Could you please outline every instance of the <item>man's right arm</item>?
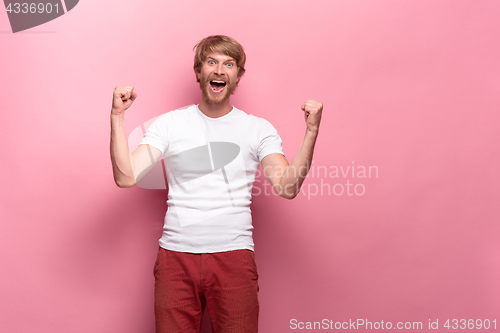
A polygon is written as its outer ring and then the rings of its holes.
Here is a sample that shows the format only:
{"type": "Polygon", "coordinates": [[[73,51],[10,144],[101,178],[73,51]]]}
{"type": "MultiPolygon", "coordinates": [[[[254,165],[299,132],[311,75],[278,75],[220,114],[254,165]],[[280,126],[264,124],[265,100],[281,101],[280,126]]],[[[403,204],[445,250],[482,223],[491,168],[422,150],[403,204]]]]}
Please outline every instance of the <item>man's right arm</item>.
{"type": "Polygon", "coordinates": [[[113,96],[113,103],[111,113],[111,129],[110,152],[113,169],[113,174],[115,182],[118,187],[125,188],[134,186],[138,182],[148,173],[152,170],[161,157],[161,151],[149,145],[141,145],[132,153],[130,153],[126,137],[124,119],[124,113],[131,105],[138,95],[133,90],[133,86],[116,86],[113,96]]]}

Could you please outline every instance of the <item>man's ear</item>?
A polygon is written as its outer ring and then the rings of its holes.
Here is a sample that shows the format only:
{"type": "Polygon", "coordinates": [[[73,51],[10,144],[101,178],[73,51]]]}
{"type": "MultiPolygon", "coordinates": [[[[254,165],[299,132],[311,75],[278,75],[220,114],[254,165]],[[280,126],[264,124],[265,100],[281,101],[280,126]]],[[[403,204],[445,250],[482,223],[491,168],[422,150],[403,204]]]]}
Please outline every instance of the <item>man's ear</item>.
{"type": "Polygon", "coordinates": [[[241,72],[238,66],[238,70],[237,81],[236,83],[238,84],[242,77],[244,73],[241,72]]]}

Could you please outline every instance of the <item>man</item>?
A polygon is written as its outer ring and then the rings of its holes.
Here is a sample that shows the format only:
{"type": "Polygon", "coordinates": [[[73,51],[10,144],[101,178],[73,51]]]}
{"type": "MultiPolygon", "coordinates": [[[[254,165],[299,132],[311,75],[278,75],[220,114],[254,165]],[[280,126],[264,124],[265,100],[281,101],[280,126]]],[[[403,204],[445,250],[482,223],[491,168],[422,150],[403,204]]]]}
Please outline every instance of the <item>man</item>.
{"type": "Polygon", "coordinates": [[[281,140],[275,128],[265,120],[248,114],[230,105],[230,99],[245,71],[246,56],[240,44],[228,36],[209,36],[196,45],[194,71],[202,93],[200,104],[166,113],[156,119],[146,132],[138,148],[130,155],[124,127],[124,113],[138,96],[132,86],[116,86],[111,113],[111,139],[110,150],[115,182],[120,187],[132,187],[150,171],[163,155],[169,185],[168,208],[155,267],[155,312],[157,332],[200,332],[202,313],[206,307],[211,319],[213,333],[257,332],[259,306],[257,297],[258,277],[253,253],[252,224],[250,209],[251,190],[259,164],[278,195],[292,200],[298,193],[312,161],[314,146],[318,133],[323,105],[317,101],[307,100],[301,108],[304,112],[306,127],[304,138],[293,161],[289,164],[282,151],[281,140]]]}

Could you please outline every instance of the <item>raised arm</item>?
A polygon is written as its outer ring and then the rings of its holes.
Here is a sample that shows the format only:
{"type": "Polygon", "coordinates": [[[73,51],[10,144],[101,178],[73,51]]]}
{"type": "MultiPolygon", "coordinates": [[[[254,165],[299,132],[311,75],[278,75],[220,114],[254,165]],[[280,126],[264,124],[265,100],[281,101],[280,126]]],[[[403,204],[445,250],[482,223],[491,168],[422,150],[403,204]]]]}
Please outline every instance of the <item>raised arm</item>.
{"type": "Polygon", "coordinates": [[[137,97],[137,93],[133,91],[133,86],[117,86],[113,94],[113,102],[111,112],[111,128],[110,153],[113,169],[114,180],[117,186],[123,188],[132,187],[144,177],[148,172],[152,170],[161,157],[161,151],[148,145],[141,145],[132,153],[130,153],[126,137],[124,121],[124,113],[131,105],[137,97]]]}
{"type": "Polygon", "coordinates": [[[277,194],[284,198],[291,199],[295,198],[299,192],[303,182],[311,166],[315,143],[318,135],[322,111],[323,107],[322,103],[312,100],[307,100],[301,108],[304,112],[306,126],[306,133],[294,158],[290,164],[282,154],[272,154],[268,155],[262,159],[261,163],[264,173],[272,185],[277,194]]]}

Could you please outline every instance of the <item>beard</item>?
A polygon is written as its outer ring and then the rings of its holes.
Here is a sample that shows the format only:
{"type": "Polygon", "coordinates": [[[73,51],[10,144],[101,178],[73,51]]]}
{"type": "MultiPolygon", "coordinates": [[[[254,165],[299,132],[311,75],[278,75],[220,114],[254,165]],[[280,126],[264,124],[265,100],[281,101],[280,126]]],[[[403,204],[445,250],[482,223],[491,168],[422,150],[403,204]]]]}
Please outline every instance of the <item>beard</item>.
{"type": "Polygon", "coordinates": [[[222,93],[218,94],[213,93],[211,88],[210,81],[220,79],[217,77],[212,76],[200,81],[200,88],[205,99],[211,104],[222,104],[227,101],[234,92],[236,88],[237,83],[232,82],[231,83],[227,77],[223,80],[227,83],[226,84],[222,93]]]}

